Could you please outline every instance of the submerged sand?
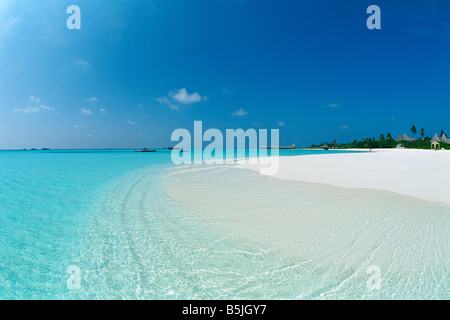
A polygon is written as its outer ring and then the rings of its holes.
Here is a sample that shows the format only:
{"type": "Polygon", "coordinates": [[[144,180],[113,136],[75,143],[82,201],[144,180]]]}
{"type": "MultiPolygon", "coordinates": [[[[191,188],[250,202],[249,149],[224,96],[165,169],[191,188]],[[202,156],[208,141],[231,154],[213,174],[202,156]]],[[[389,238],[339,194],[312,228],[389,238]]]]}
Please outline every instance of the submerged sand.
{"type": "MultiPolygon", "coordinates": [[[[260,175],[256,171],[239,169],[228,166],[186,166],[175,169],[172,174],[175,179],[166,189],[167,195],[189,211],[220,232],[273,257],[274,269],[301,268],[304,279],[298,293],[297,298],[443,298],[448,299],[449,283],[448,271],[450,266],[449,223],[450,207],[442,201],[432,202],[401,194],[377,189],[359,188],[345,188],[328,184],[299,181],[292,179],[299,177],[301,171],[294,171],[286,180],[260,175]],[[374,266],[381,272],[380,289],[373,290],[368,282],[374,266]]],[[[345,176],[345,169],[336,171],[336,155],[283,157],[278,177],[286,178],[284,164],[303,162],[306,157],[322,157],[308,160],[324,169],[328,182],[333,179],[332,173],[345,176]]],[[[355,176],[365,180],[371,175],[359,161],[360,167],[352,166],[356,172],[366,174],[355,176]]],[[[385,171],[385,162],[372,159],[371,171],[378,162],[385,171]]],[[[361,159],[361,154],[344,154],[348,158],[361,159]]],[[[430,187],[429,181],[420,181],[430,187]]],[[[439,189],[435,183],[434,190],[439,189]]]]}

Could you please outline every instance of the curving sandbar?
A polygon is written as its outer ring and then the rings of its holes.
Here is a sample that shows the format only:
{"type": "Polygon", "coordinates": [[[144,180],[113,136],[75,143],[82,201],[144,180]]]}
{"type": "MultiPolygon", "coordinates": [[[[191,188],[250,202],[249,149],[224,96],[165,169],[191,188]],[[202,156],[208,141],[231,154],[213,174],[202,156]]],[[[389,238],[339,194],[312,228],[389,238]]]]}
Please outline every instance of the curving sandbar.
{"type": "MultiPolygon", "coordinates": [[[[439,201],[450,205],[450,151],[444,150],[439,151],[429,150],[395,149],[382,149],[377,151],[352,153],[325,154],[285,157],[280,157],[279,170],[273,177],[281,179],[327,184],[347,188],[365,188],[389,191],[430,201],[439,201]]],[[[240,164],[236,168],[259,170],[258,165],[240,164]]]]}

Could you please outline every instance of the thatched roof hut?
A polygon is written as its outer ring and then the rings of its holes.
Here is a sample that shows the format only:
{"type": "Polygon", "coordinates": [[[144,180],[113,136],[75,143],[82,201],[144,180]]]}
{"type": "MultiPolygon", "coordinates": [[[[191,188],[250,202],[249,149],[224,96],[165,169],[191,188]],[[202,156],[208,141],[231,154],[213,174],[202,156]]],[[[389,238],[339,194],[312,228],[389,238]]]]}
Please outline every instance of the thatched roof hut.
{"type": "Polygon", "coordinates": [[[410,138],[405,132],[403,135],[399,135],[396,139],[395,141],[399,142],[402,141],[414,141],[418,139],[416,139],[410,138]]]}
{"type": "Polygon", "coordinates": [[[436,133],[431,140],[432,144],[434,142],[441,142],[441,139],[436,133]]]}

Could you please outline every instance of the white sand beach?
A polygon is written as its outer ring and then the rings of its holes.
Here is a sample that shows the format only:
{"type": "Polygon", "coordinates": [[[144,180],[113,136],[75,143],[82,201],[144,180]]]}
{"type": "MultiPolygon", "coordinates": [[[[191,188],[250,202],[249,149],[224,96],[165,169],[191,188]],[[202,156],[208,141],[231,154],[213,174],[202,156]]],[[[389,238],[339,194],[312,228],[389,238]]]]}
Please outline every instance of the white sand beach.
{"type": "Polygon", "coordinates": [[[166,187],[166,194],[180,205],[242,249],[232,254],[238,255],[250,251],[264,262],[266,270],[261,271],[269,287],[280,287],[278,298],[325,299],[437,299],[448,299],[449,252],[450,176],[450,152],[417,150],[381,150],[368,153],[323,154],[287,157],[280,157],[280,171],[274,176],[264,176],[255,171],[256,167],[246,164],[215,166],[184,166],[174,169],[172,176],[176,179],[166,187]],[[369,268],[374,266],[381,271],[382,284],[379,290],[369,290],[369,268]]]}
{"type": "MultiPolygon", "coordinates": [[[[322,183],[347,188],[365,188],[389,191],[430,201],[440,201],[450,205],[450,151],[446,150],[435,151],[431,150],[396,149],[380,149],[382,150],[360,153],[347,153],[325,154],[285,157],[280,157],[279,171],[271,177],[282,179],[316,183],[322,183]]],[[[258,165],[242,164],[235,168],[259,170],[258,165]]]]}

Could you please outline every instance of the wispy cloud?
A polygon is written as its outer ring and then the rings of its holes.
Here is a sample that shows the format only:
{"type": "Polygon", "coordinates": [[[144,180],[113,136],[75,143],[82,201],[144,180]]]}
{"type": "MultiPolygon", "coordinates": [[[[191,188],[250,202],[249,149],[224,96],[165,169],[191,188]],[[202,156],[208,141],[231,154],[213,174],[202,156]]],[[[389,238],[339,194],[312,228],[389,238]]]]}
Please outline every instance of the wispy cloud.
{"type": "Polygon", "coordinates": [[[74,64],[76,67],[84,71],[90,66],[89,62],[85,61],[81,59],[75,59],[74,64]]]}
{"type": "MultiPolygon", "coordinates": [[[[41,104],[40,104],[39,108],[43,110],[51,111],[55,111],[56,110],[52,107],[41,104]]],[[[38,98],[32,95],[30,95],[29,100],[30,100],[35,103],[39,104],[41,100],[38,98]]]]}
{"type": "Polygon", "coordinates": [[[343,125],[339,128],[342,130],[347,130],[350,128],[346,125],[343,125]]]}
{"type": "Polygon", "coordinates": [[[235,116],[236,116],[240,117],[245,116],[249,113],[242,108],[241,108],[237,110],[230,115],[235,116]]]}
{"type": "Polygon", "coordinates": [[[178,105],[174,104],[166,97],[162,97],[160,98],[156,98],[155,100],[161,104],[169,106],[170,109],[178,111],[180,110],[178,105]]]}
{"type": "Polygon", "coordinates": [[[127,123],[130,125],[138,125],[138,123],[134,121],[128,120],[127,119],[127,123]]]}
{"type": "Polygon", "coordinates": [[[101,109],[100,107],[99,112],[103,114],[107,114],[108,113],[106,109],[102,108],[101,109]]]}
{"type": "MultiPolygon", "coordinates": [[[[41,111],[41,110],[50,111],[55,111],[55,108],[42,104],[39,105],[31,106],[30,105],[26,108],[14,108],[12,109],[14,112],[28,114],[37,113],[41,111]]],[[[39,104],[41,100],[38,98],[32,95],[30,95],[28,99],[36,104],[39,104]]]]}
{"type": "Polygon", "coordinates": [[[91,97],[87,99],[87,102],[96,102],[99,100],[95,97],[91,97]]]}
{"type": "Polygon", "coordinates": [[[50,111],[55,111],[55,109],[51,107],[44,105],[41,104],[39,107],[40,109],[50,111]]]}
{"type": "Polygon", "coordinates": [[[30,106],[27,108],[13,108],[12,110],[15,112],[28,114],[40,112],[38,111],[42,110],[38,107],[34,107],[30,106]]]}
{"type": "Polygon", "coordinates": [[[39,103],[40,101],[40,99],[35,97],[32,95],[30,95],[29,98],[29,100],[34,101],[32,102],[39,103]]]}
{"type": "Polygon", "coordinates": [[[81,108],[81,113],[87,115],[92,115],[93,113],[93,111],[89,109],[81,108]]]}
{"type": "Polygon", "coordinates": [[[339,106],[339,104],[337,103],[331,103],[325,106],[327,108],[338,108],[339,106]]]}

